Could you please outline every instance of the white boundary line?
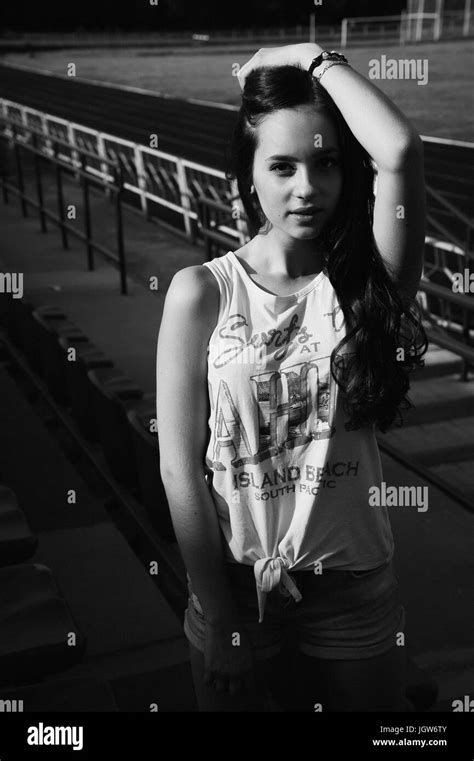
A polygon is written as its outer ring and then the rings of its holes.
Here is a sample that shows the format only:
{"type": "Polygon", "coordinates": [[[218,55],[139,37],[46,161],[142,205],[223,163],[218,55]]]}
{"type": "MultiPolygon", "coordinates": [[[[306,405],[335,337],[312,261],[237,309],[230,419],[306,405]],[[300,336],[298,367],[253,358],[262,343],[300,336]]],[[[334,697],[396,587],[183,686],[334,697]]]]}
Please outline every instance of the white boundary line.
{"type": "Polygon", "coordinates": [[[460,141],[461,140],[449,139],[420,135],[423,141],[429,142],[450,145],[461,147],[474,148],[474,142],[460,141]]]}

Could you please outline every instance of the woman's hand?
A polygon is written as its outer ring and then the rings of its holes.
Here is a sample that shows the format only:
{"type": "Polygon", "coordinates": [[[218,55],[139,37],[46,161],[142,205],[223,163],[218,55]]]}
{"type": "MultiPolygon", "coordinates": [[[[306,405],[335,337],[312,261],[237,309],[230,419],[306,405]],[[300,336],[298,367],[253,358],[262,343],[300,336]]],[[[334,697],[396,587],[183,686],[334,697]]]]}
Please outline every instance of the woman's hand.
{"type": "Polygon", "coordinates": [[[254,661],[250,643],[246,634],[237,622],[216,625],[206,622],[206,631],[204,657],[204,683],[208,686],[213,686],[217,692],[226,692],[233,696],[240,692],[255,690],[254,661]]]}
{"type": "Polygon", "coordinates": [[[253,69],[262,66],[301,65],[304,69],[308,69],[313,59],[322,53],[324,49],[316,43],[301,43],[271,48],[263,48],[257,51],[250,60],[241,67],[237,76],[240,86],[243,89],[246,77],[253,69]]]}

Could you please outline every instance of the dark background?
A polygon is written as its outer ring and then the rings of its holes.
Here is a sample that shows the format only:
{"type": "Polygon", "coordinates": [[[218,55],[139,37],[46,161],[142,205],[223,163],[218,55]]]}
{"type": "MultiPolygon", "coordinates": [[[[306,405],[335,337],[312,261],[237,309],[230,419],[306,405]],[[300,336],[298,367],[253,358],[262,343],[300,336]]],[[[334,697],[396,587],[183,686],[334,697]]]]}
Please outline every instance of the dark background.
{"type": "Polygon", "coordinates": [[[382,5],[379,0],[323,0],[322,6],[315,6],[312,0],[267,0],[258,4],[253,0],[165,0],[158,0],[158,5],[151,6],[149,0],[48,0],[44,2],[29,0],[4,0],[3,7],[0,11],[0,28],[3,34],[13,31],[28,30],[48,31],[117,30],[129,31],[146,29],[155,30],[187,29],[206,30],[308,24],[310,12],[316,12],[316,23],[328,23],[339,22],[344,16],[385,15],[396,14],[406,7],[406,0],[384,0],[382,5]]]}

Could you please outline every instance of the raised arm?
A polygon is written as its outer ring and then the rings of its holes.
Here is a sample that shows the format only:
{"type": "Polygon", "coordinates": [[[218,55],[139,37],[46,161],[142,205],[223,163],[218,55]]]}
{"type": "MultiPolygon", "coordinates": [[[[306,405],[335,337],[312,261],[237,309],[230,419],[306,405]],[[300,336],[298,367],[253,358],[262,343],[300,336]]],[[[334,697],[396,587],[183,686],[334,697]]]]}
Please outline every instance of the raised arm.
{"type": "MultiPolygon", "coordinates": [[[[350,66],[334,65],[326,69],[324,63],[314,70],[313,77],[321,73],[320,83],[327,91],[337,106],[353,134],[377,165],[378,173],[373,225],[374,237],[388,273],[403,293],[411,297],[416,295],[422,271],[425,233],[425,197],[423,144],[412,123],[383,92],[364,76],[350,66]]],[[[313,60],[324,50],[317,43],[302,43],[275,48],[261,49],[240,69],[238,77],[241,88],[252,69],[261,66],[298,65],[307,70],[313,60]]]]}
{"type": "MultiPolygon", "coordinates": [[[[168,289],[158,338],[156,371],[157,413],[161,475],[167,496],[177,540],[194,588],[203,609],[207,625],[207,638],[210,633],[214,638],[207,655],[208,679],[212,673],[229,677],[247,669],[249,662],[245,648],[231,647],[232,631],[239,631],[238,617],[228,583],[222,545],[222,538],[215,506],[204,477],[204,458],[208,435],[209,404],[207,378],[207,344],[218,317],[219,291],[214,276],[204,266],[186,267],[176,273],[168,289]]],[[[234,690],[230,682],[224,689],[234,690]]]]}
{"type": "Polygon", "coordinates": [[[374,207],[373,232],[377,246],[389,274],[402,292],[410,297],[416,296],[423,266],[426,208],[424,174],[423,144],[411,123],[390,99],[368,79],[349,66],[335,65],[327,69],[321,77],[320,83],[328,92],[338,107],[353,134],[375,162],[378,170],[376,199],[374,207]]]}

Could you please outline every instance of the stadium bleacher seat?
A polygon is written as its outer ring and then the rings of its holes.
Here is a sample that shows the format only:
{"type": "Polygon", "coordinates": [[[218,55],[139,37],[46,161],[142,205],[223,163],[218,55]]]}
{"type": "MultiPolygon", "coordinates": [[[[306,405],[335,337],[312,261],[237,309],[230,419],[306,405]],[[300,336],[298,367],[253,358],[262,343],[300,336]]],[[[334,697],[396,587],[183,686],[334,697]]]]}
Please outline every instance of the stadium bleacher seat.
{"type": "Polygon", "coordinates": [[[66,315],[60,308],[49,305],[36,305],[30,300],[25,298],[19,299],[15,299],[9,294],[3,294],[1,301],[4,303],[0,310],[1,314],[0,318],[6,330],[9,337],[16,346],[22,350],[30,343],[29,334],[33,311],[35,310],[42,316],[49,319],[66,320],[66,315]]]}
{"type": "Polygon", "coordinates": [[[117,370],[108,368],[88,370],[87,376],[91,383],[93,409],[97,422],[100,441],[106,462],[112,474],[119,482],[128,487],[134,489],[138,488],[138,476],[131,436],[131,432],[127,414],[127,401],[142,399],[144,394],[137,385],[117,370]]]}
{"type": "Polygon", "coordinates": [[[26,298],[18,299],[11,297],[8,300],[8,311],[6,317],[6,325],[8,334],[13,343],[20,349],[24,351],[24,344],[27,339],[28,327],[31,321],[31,315],[34,308],[34,304],[26,298]]]}
{"type": "Polygon", "coordinates": [[[37,549],[38,541],[36,535],[32,533],[25,516],[19,505],[15,492],[7,486],[0,484],[0,566],[5,566],[14,563],[19,563],[31,557],[37,549]]]}
{"type": "Polygon", "coordinates": [[[49,317],[35,309],[32,314],[32,322],[26,349],[27,355],[36,369],[43,377],[50,392],[57,401],[65,405],[69,403],[66,378],[62,352],[58,344],[59,337],[63,337],[78,342],[87,342],[87,336],[70,321],[49,317]]]}
{"type": "Polygon", "coordinates": [[[21,564],[0,568],[0,685],[5,686],[12,684],[19,685],[35,681],[68,668],[82,660],[86,647],[86,639],[79,629],[65,600],[62,596],[50,568],[40,564],[21,564]],[[76,638],[73,644],[72,634],[76,638]]]}
{"type": "Polygon", "coordinates": [[[90,341],[77,343],[69,338],[61,337],[57,342],[62,353],[61,358],[64,366],[68,395],[70,400],[71,412],[82,434],[91,441],[97,441],[99,436],[96,419],[93,410],[93,404],[91,384],[87,374],[89,370],[97,368],[113,368],[113,362],[90,341]],[[71,348],[75,348],[75,361],[68,361],[68,353],[71,348]]]}
{"type": "Polygon", "coordinates": [[[147,512],[150,521],[160,536],[169,541],[176,541],[165,490],[161,478],[159,460],[159,446],[157,432],[150,432],[150,421],[156,418],[156,398],[153,394],[150,399],[134,405],[128,410],[127,415],[131,428],[133,446],[135,454],[138,476],[141,501],[147,512]]]}

